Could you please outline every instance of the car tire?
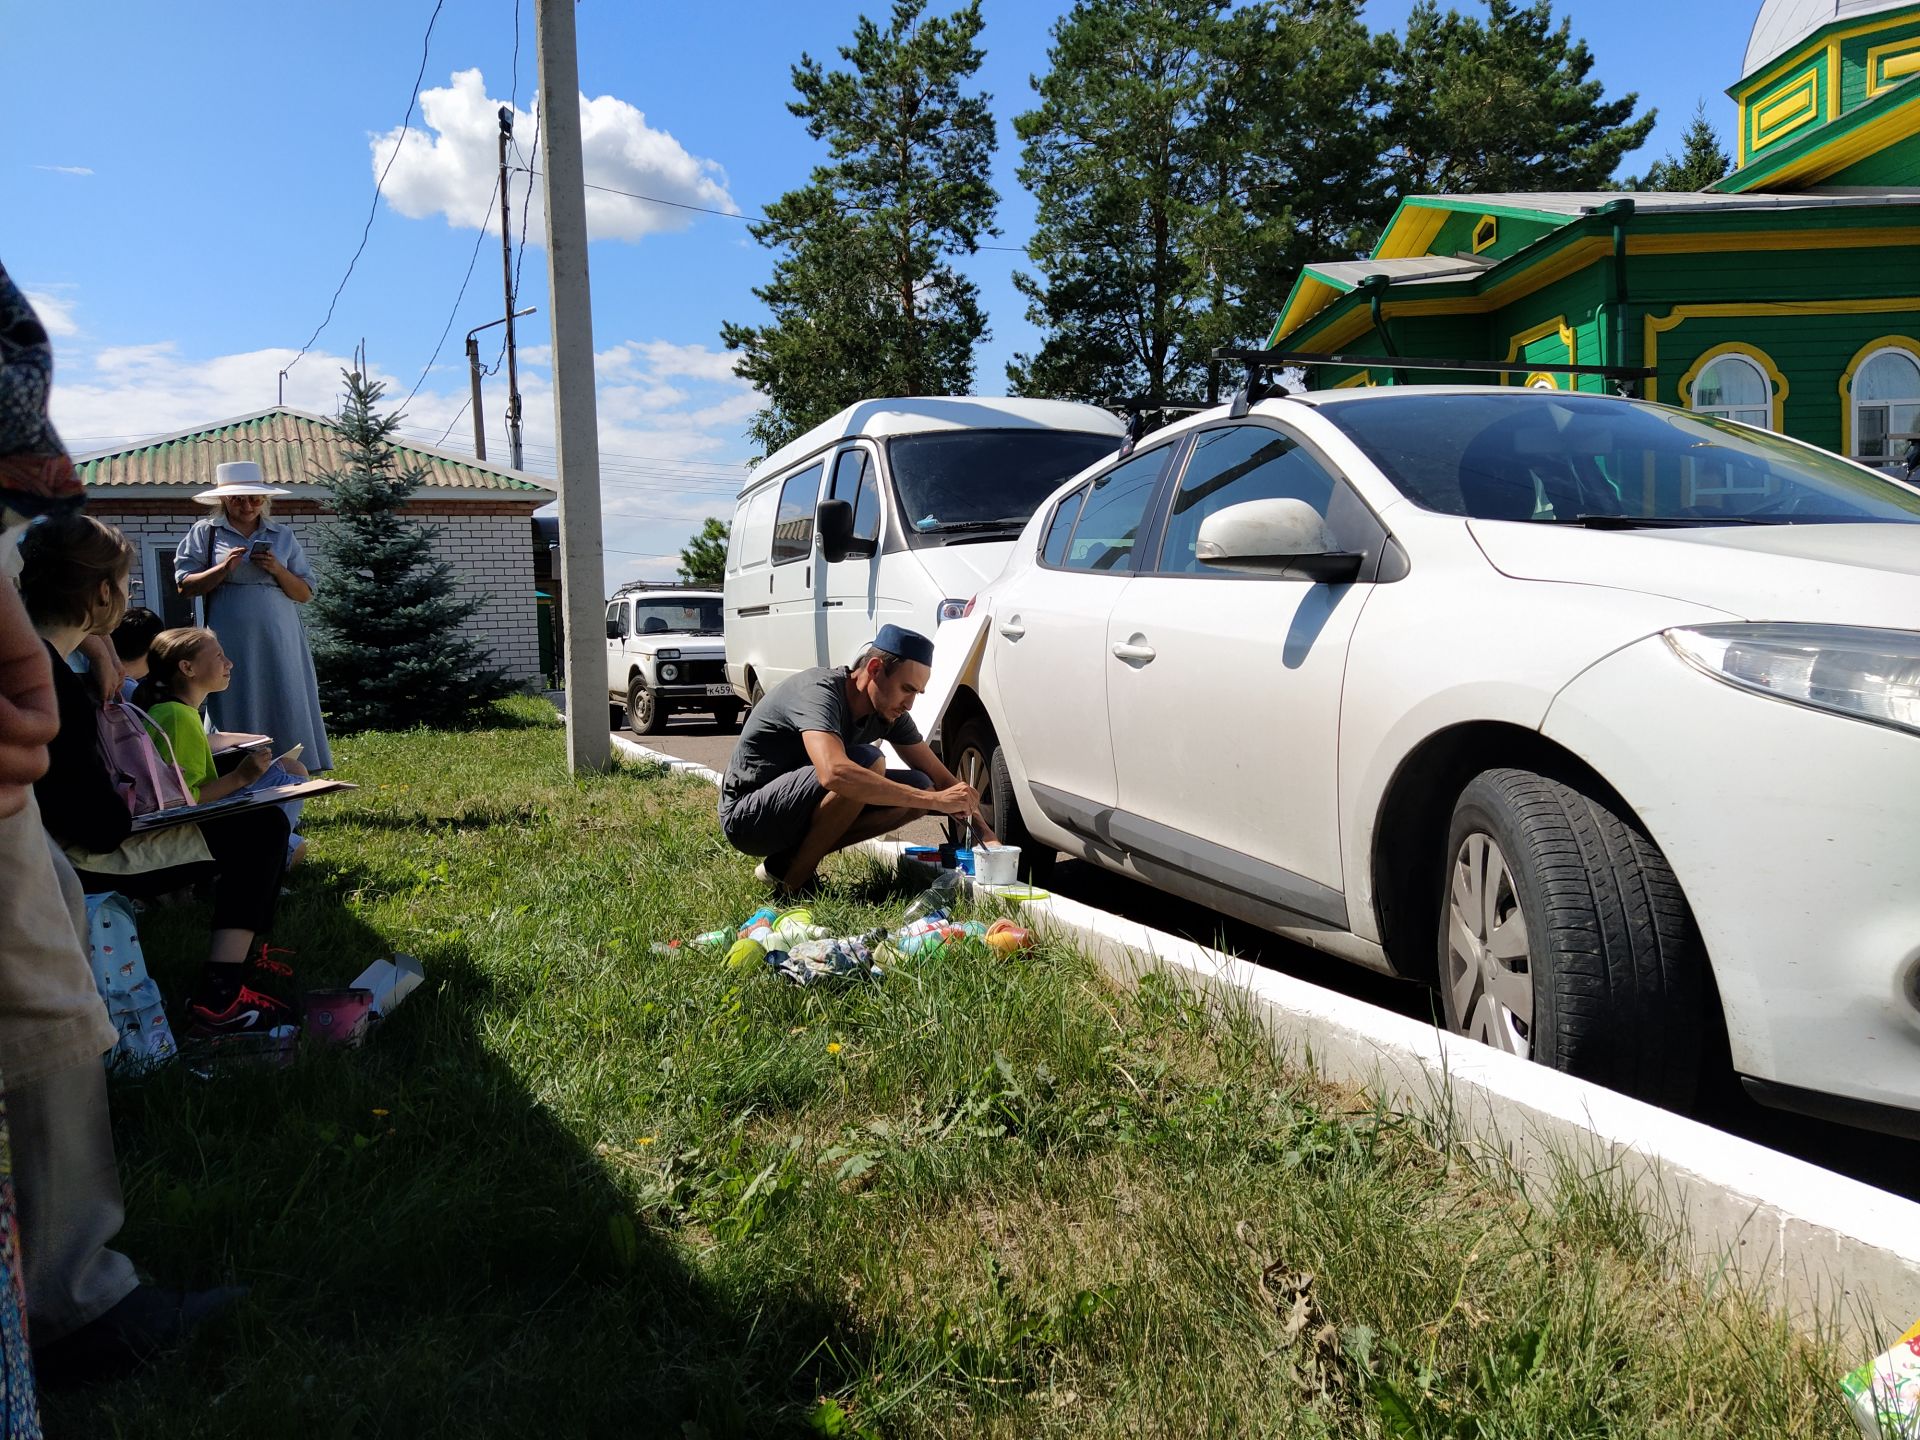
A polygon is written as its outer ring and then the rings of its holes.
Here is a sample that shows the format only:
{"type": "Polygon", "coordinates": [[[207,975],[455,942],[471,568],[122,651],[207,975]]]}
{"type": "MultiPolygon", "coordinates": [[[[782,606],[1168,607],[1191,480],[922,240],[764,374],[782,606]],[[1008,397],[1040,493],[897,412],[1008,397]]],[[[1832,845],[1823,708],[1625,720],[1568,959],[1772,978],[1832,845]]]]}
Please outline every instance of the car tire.
{"type": "Polygon", "coordinates": [[[717,706],[714,715],[717,727],[723,730],[737,732],[743,727],[743,709],[739,704],[717,706]]]}
{"type": "Polygon", "coordinates": [[[641,677],[635,677],[630,685],[626,710],[626,721],[628,729],[637,736],[658,734],[666,725],[666,710],[641,677]]]}
{"type": "Polygon", "coordinates": [[[1657,1104],[1683,1108],[1693,1100],[1710,1039],[1704,1008],[1705,956],[1686,900],[1667,862],[1635,818],[1611,799],[1553,778],[1518,769],[1495,769],[1477,775],[1459,795],[1448,832],[1438,928],[1438,974],[1447,1028],[1657,1104]]]}
{"type": "Polygon", "coordinates": [[[764,697],[765,692],[757,676],[750,674],[748,684],[748,707],[757,706],[764,697]]]}
{"type": "Polygon", "coordinates": [[[1020,875],[1035,884],[1045,885],[1051,879],[1058,853],[1051,845],[1036,841],[1028,830],[1018,807],[1004,747],[995,744],[992,749],[990,767],[992,804],[988,813],[997,836],[1003,844],[1018,846],[1021,850],[1020,875]]]}
{"type": "Polygon", "coordinates": [[[624,726],[626,712],[624,706],[618,702],[610,701],[610,730],[618,731],[624,726]]]}

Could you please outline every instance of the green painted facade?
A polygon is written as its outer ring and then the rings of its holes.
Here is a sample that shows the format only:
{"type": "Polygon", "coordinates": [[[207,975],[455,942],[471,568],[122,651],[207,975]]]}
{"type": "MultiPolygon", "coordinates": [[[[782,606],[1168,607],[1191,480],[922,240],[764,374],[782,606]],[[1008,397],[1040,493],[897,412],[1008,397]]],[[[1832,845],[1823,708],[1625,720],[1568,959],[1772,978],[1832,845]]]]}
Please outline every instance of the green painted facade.
{"type": "Polygon", "coordinates": [[[1554,373],[1555,363],[1654,368],[1640,392],[1667,404],[1695,404],[1694,381],[1717,354],[1742,354],[1766,379],[1773,427],[1842,453],[1860,454],[1850,382],[1860,363],[1883,347],[1909,352],[1920,375],[1920,2],[1813,31],[1730,91],[1741,105],[1742,165],[1707,196],[1638,195],[1440,196],[1403,201],[1375,250],[1379,278],[1354,279],[1354,267],[1307,268],[1290,294],[1269,344],[1287,350],[1381,358],[1367,369],[1312,367],[1311,388],[1358,383],[1506,383],[1603,390],[1616,382],[1554,373]],[[1393,370],[1390,356],[1510,359],[1536,367],[1526,376],[1393,370]],[[1435,276],[1434,259],[1456,261],[1455,272],[1435,276]]]}

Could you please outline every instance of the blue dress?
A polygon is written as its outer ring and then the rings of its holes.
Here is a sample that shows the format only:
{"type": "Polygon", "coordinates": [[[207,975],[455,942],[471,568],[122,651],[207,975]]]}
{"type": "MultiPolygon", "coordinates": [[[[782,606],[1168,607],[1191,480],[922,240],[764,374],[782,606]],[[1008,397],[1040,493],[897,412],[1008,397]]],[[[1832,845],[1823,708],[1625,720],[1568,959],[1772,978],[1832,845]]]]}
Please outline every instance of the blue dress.
{"type": "MultiPolygon", "coordinates": [[[[242,562],[228,579],[204,598],[208,628],[213,629],[235,668],[229,689],[209,697],[209,712],[217,729],[272,735],[277,752],[299,743],[305,747],[300,760],[314,773],[332,768],[310,649],[297,605],[267,572],[250,561],[242,562]]],[[[303,547],[288,526],[261,521],[251,537],[240,534],[221,514],[196,523],[175,552],[175,583],[221,562],[232,548],[271,544],[276,558],[292,573],[311,584],[311,571],[303,547]]]]}

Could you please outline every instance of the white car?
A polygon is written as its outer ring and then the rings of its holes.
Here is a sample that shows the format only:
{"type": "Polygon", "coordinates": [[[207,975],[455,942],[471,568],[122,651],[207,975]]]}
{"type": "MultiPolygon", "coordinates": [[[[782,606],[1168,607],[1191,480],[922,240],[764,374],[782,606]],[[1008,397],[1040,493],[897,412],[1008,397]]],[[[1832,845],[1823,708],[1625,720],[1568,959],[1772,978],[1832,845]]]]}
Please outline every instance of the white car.
{"type": "Polygon", "coordinates": [[[1310,393],[1199,415],[1153,435],[1133,454],[1083,472],[1040,509],[964,624],[944,628],[938,666],[961,677],[942,721],[949,762],[987,772],[996,830],[1051,860],[1055,847],[1367,966],[1436,984],[1452,1030],[1666,1104],[1685,1104],[1706,1066],[1731,1064],[1764,1102],[1920,1134],[1920,490],[1784,437],[1635,400],[1509,388],[1420,386],[1310,393]]]}
{"type": "Polygon", "coordinates": [[[670,714],[680,711],[709,711],[722,728],[738,727],[741,704],[726,680],[721,596],[718,591],[665,588],[622,589],[607,603],[606,618],[608,682],[612,725],[623,723],[638,736],[660,732],[670,714]]]}

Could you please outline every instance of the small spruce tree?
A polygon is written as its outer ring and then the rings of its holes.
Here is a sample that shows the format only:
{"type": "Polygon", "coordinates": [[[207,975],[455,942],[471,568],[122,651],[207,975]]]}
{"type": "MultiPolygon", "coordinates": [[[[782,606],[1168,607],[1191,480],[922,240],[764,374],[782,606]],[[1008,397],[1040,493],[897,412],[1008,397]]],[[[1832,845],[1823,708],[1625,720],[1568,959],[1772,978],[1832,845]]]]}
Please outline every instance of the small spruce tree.
{"type": "Polygon", "coordinates": [[[718,588],[723,584],[729,532],[728,522],[720,517],[708,517],[701,529],[680,552],[679,574],[687,583],[718,588]]]}
{"type": "Polygon", "coordinates": [[[512,688],[486,649],[458,631],[487,601],[487,597],[459,598],[449,564],[434,557],[435,528],[404,517],[401,509],[424,473],[424,467],[403,468],[392,444],[400,416],[375,412],[384,387],[356,373],[345,372],[346,394],[336,425],[344,436],[345,463],[321,480],[332,492],[336,520],[322,531],[321,548],[330,570],[312,605],[317,617],[314,657],[324,707],[331,726],[343,731],[458,726],[512,688]]]}

